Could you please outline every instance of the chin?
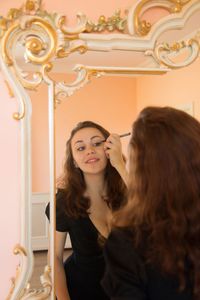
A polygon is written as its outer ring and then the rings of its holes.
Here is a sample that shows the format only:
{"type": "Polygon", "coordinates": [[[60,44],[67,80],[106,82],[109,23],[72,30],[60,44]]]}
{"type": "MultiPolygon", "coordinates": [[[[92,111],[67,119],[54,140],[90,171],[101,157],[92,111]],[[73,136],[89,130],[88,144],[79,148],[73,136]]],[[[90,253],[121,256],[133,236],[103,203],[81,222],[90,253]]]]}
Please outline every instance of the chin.
{"type": "Polygon", "coordinates": [[[88,174],[95,174],[93,175],[100,174],[104,174],[105,170],[105,168],[89,168],[91,169],[88,168],[87,170],[83,171],[83,173],[88,174]]]}

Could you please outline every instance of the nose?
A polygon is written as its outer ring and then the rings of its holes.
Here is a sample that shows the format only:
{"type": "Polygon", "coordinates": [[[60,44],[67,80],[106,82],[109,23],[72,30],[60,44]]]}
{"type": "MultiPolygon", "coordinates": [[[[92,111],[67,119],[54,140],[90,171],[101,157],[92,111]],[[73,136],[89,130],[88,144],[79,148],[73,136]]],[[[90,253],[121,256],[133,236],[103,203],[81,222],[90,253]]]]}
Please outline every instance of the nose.
{"type": "Polygon", "coordinates": [[[88,145],[87,150],[87,154],[89,155],[90,154],[94,154],[95,153],[95,149],[93,145],[88,145]]]}

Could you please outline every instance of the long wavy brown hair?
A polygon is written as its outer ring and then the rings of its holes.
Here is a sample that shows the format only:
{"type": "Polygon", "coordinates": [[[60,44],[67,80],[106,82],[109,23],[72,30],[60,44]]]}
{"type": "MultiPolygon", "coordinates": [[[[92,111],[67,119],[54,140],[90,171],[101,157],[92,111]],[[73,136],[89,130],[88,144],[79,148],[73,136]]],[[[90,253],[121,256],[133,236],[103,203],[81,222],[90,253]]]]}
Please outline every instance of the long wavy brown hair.
{"type": "MultiPolygon", "coordinates": [[[[64,166],[64,171],[62,176],[58,179],[57,184],[58,188],[62,189],[64,196],[61,200],[61,204],[64,210],[68,216],[76,218],[83,217],[88,215],[88,210],[90,206],[90,198],[83,196],[86,189],[86,185],[84,179],[83,173],[80,169],[75,167],[72,152],[71,145],[71,141],[76,132],[84,128],[96,128],[101,132],[106,140],[110,134],[107,130],[100,125],[91,121],[84,121],[79,123],[72,131],[69,139],[66,144],[66,160],[64,166]]],[[[111,165],[109,159],[105,171],[105,181],[107,189],[107,193],[103,199],[113,211],[117,210],[126,199],[126,193],[127,189],[122,179],[116,169],[111,165]]]]}
{"type": "Polygon", "coordinates": [[[145,248],[144,255],[146,262],[157,266],[165,273],[174,274],[179,280],[179,290],[182,291],[186,288],[189,279],[194,287],[194,299],[200,299],[200,123],[185,112],[168,107],[163,108],[157,107],[148,107],[142,110],[137,120],[133,123],[132,130],[132,134],[129,146],[129,172],[128,203],[116,215],[114,221],[114,226],[119,227],[126,227],[130,228],[133,234],[133,241],[136,248],[143,244],[145,248]]]}

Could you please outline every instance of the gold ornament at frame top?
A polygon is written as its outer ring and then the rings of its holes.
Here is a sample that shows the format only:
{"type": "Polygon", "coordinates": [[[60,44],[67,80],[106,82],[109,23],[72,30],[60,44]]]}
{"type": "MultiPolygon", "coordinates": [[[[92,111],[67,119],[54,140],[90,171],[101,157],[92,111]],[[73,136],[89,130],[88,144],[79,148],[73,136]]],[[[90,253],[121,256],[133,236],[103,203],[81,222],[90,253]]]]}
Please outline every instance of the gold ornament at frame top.
{"type": "MultiPolygon", "coordinates": [[[[164,55],[162,54],[166,54],[166,57],[171,57],[169,56],[173,54],[177,54],[182,50],[188,50],[192,51],[192,59],[191,57],[188,61],[187,66],[194,62],[199,55],[200,51],[200,41],[198,35],[197,35],[192,38],[186,41],[175,42],[174,44],[170,45],[167,43],[159,44],[155,47],[153,57],[157,60],[160,65],[163,65],[171,69],[176,69],[180,68],[184,66],[184,62],[181,64],[174,63],[171,61],[166,59],[164,55]],[[193,50],[194,45],[196,45],[196,46],[193,50]]],[[[184,61],[186,61],[185,58],[184,61]]]]}
{"type": "Polygon", "coordinates": [[[115,31],[124,32],[126,29],[127,23],[127,19],[126,15],[123,19],[120,15],[122,11],[118,10],[113,14],[113,16],[107,18],[103,15],[100,16],[97,23],[93,23],[92,21],[88,20],[86,24],[86,28],[84,32],[86,32],[90,33],[95,32],[99,33],[105,31],[111,32],[115,31]]]}
{"type": "MultiPolygon", "coordinates": [[[[31,21],[31,24],[40,25],[45,30],[50,39],[50,51],[44,55],[38,55],[45,50],[46,46],[38,37],[34,37],[26,42],[26,50],[29,61],[38,64],[47,63],[52,56],[59,58],[67,57],[72,53],[77,51],[81,54],[85,53],[88,50],[86,45],[74,45],[71,47],[67,47],[62,44],[57,47],[57,40],[56,28],[61,30],[64,35],[65,42],[67,41],[79,39],[79,33],[84,32],[101,32],[105,30],[112,31],[117,30],[122,32],[126,30],[127,21],[127,17],[123,18],[120,15],[120,10],[116,11],[112,17],[106,19],[106,17],[102,15],[96,24],[88,20],[83,28],[75,34],[70,34],[63,29],[66,17],[64,16],[60,17],[56,25],[55,22],[55,13],[54,17],[41,9],[41,0],[27,0],[24,6],[19,9],[11,8],[6,18],[0,18],[0,38],[6,33],[6,37],[3,46],[3,55],[5,60],[8,65],[12,65],[12,60],[7,53],[6,44],[11,34],[20,24],[16,25],[16,21],[23,15],[29,14],[41,17],[31,21]],[[45,20],[42,20],[41,16],[50,18],[54,23],[54,27],[45,20]]],[[[134,25],[137,34],[143,36],[148,34],[151,28],[151,24],[149,22],[140,19],[140,14],[144,12],[144,8],[155,1],[149,0],[142,0],[136,7],[134,13],[134,25]]],[[[185,5],[192,0],[165,0],[169,2],[169,7],[164,6],[164,8],[169,10],[172,13],[180,12],[185,5]]],[[[162,4],[155,4],[153,7],[162,7],[162,4]]]]}
{"type": "Polygon", "coordinates": [[[27,14],[37,14],[40,10],[41,12],[41,0],[27,0],[25,4],[20,7],[19,9],[15,8],[11,8],[8,12],[6,17],[1,16],[0,19],[0,37],[2,37],[7,30],[15,20],[19,19],[22,15],[27,14]]]}
{"type": "Polygon", "coordinates": [[[142,16],[145,12],[145,6],[147,11],[149,9],[149,5],[151,5],[150,9],[161,8],[168,11],[170,13],[168,14],[173,14],[181,12],[184,6],[190,2],[192,0],[169,0],[163,1],[164,3],[162,4],[161,3],[157,4],[156,2],[154,6],[154,1],[150,0],[142,0],[136,7],[135,11],[134,12],[134,26],[136,34],[140,36],[146,36],[150,31],[152,27],[151,23],[141,19],[142,16]],[[168,6],[166,5],[166,1],[168,2],[168,6]]]}

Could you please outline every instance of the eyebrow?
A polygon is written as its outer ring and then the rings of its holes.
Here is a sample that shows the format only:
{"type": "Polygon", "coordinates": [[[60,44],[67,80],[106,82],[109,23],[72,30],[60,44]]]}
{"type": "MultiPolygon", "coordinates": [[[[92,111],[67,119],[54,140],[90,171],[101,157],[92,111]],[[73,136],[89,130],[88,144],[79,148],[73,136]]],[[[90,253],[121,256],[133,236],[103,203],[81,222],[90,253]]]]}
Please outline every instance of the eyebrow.
{"type": "MultiPolygon", "coordinates": [[[[104,137],[96,135],[94,137],[93,135],[90,139],[91,141],[95,138],[100,138],[104,139],[104,137]]],[[[85,142],[82,140],[77,140],[74,144],[75,146],[75,144],[85,142]]]]}

